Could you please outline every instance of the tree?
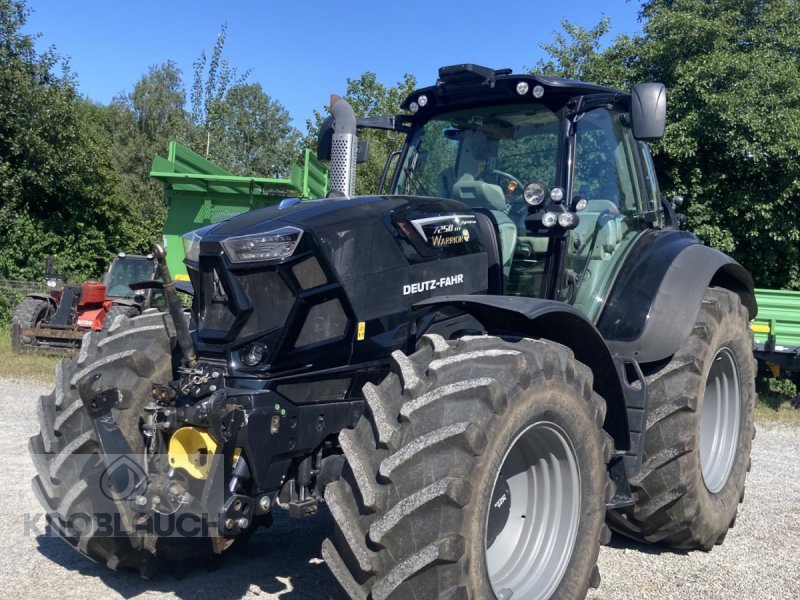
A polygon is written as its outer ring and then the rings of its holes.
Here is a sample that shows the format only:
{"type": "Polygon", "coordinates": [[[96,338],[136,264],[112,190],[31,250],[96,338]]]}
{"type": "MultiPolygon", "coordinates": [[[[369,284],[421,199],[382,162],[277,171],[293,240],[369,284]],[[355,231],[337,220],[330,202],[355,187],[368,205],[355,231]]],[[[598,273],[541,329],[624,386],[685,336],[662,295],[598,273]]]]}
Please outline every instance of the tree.
{"type": "Polygon", "coordinates": [[[80,99],[76,92],[73,75],[52,48],[40,53],[35,50],[35,37],[22,33],[29,11],[22,1],[0,0],[0,240],[0,277],[32,279],[41,276],[46,254],[57,254],[64,270],[76,277],[100,274],[109,257],[108,248],[124,243],[130,233],[128,207],[123,200],[113,163],[105,149],[101,132],[93,120],[97,108],[80,99]]]}
{"type": "Polygon", "coordinates": [[[114,98],[108,108],[104,119],[113,159],[121,176],[123,191],[137,222],[142,225],[136,231],[137,235],[129,251],[146,249],[152,242],[160,238],[166,213],[162,187],[158,182],[149,177],[153,157],[164,152],[170,141],[176,140],[187,143],[191,126],[184,108],[186,100],[180,70],[171,60],[161,65],[150,67],[149,72],[136,83],[132,92],[121,94],[114,98]]]}
{"type": "Polygon", "coordinates": [[[705,242],[731,254],[753,273],[758,286],[800,288],[800,49],[800,26],[797,0],[654,0],[643,5],[641,16],[644,31],[635,37],[620,37],[607,49],[599,53],[596,46],[579,39],[551,51],[556,66],[563,57],[576,62],[568,50],[586,54],[576,61],[582,66],[580,75],[624,89],[638,81],[662,81],[668,89],[668,120],[665,138],[653,146],[663,192],[686,194],[689,225],[705,242]]]}
{"type": "Polygon", "coordinates": [[[213,160],[228,170],[238,175],[264,177],[282,177],[288,175],[292,164],[299,151],[299,132],[292,126],[289,114],[280,103],[270,98],[263,90],[260,84],[237,84],[228,90],[223,101],[219,103],[215,128],[217,140],[212,155],[213,160]]]}
{"type": "MultiPolygon", "coordinates": [[[[347,79],[345,98],[352,106],[357,118],[361,118],[400,114],[400,103],[416,88],[416,81],[413,75],[405,74],[403,80],[392,87],[388,87],[378,81],[375,72],[365,72],[357,79],[347,79]]],[[[400,149],[404,139],[404,135],[394,132],[371,130],[362,130],[359,134],[359,139],[370,141],[370,155],[367,163],[358,166],[356,181],[356,193],[362,195],[375,193],[387,159],[392,152],[400,149]]],[[[324,119],[323,114],[315,110],[314,117],[306,122],[308,132],[304,142],[305,147],[316,147],[319,129],[324,119]]]]}
{"type": "Polygon", "coordinates": [[[264,177],[280,177],[288,175],[292,163],[298,152],[299,132],[291,126],[291,119],[285,108],[266,94],[260,84],[247,84],[248,70],[242,75],[222,56],[228,30],[223,24],[209,61],[203,51],[194,65],[194,81],[191,94],[193,133],[190,146],[197,152],[234,174],[264,177]]]}
{"type": "Polygon", "coordinates": [[[540,45],[550,58],[539,60],[532,71],[549,76],[563,77],[575,79],[587,79],[587,72],[591,71],[594,63],[600,60],[599,50],[602,38],[609,33],[611,22],[610,17],[603,17],[595,27],[588,29],[571,23],[565,19],[560,22],[565,33],[553,32],[554,39],[553,43],[544,43],[540,45]]]}
{"type": "Polygon", "coordinates": [[[222,55],[227,35],[227,25],[223,24],[218,35],[210,60],[208,60],[204,50],[193,64],[194,77],[191,95],[191,119],[196,129],[193,144],[194,150],[207,158],[211,158],[211,148],[216,141],[214,133],[218,128],[221,108],[227,91],[231,86],[244,83],[249,73],[239,76],[236,68],[232,67],[222,55]]]}

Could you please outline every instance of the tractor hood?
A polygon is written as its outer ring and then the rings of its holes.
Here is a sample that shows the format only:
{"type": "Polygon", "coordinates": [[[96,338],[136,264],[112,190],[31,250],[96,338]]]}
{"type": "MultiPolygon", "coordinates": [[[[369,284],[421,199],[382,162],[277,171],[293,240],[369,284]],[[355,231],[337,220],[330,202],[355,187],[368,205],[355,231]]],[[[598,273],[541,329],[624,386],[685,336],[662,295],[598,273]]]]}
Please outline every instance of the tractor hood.
{"type": "Polygon", "coordinates": [[[352,198],[284,202],[283,207],[270,207],[244,214],[197,232],[193,247],[187,250],[186,266],[196,292],[198,316],[197,338],[200,344],[216,344],[229,350],[232,343],[238,346],[263,338],[270,348],[287,343],[279,355],[290,359],[296,349],[303,348],[302,356],[308,356],[308,346],[335,339],[350,344],[359,327],[370,329],[370,321],[394,315],[406,322],[416,302],[443,293],[468,294],[486,292],[488,261],[479,223],[481,216],[462,203],[451,199],[396,196],[372,196],[352,198]]]}

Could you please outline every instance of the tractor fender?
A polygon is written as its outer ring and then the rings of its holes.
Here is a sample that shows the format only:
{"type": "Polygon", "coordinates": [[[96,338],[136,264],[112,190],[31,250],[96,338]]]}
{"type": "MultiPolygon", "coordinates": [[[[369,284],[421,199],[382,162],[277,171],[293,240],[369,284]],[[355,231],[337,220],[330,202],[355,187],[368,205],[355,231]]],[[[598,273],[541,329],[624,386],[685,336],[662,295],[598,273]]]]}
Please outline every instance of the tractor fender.
{"type": "Polygon", "coordinates": [[[57,304],[55,300],[48,294],[40,293],[28,293],[27,297],[48,301],[54,309],[57,309],[57,304]]]}
{"type": "Polygon", "coordinates": [[[696,320],[706,289],[711,286],[719,286],[737,293],[753,319],[757,312],[752,276],[738,263],[723,253],[703,245],[690,233],[678,231],[660,231],[642,237],[617,278],[604,309],[598,320],[597,328],[614,355],[631,357],[639,363],[650,363],[665,360],[672,356],[688,337],[696,320]]]}
{"type": "Polygon", "coordinates": [[[593,324],[580,312],[572,306],[558,301],[524,297],[485,295],[451,295],[435,297],[414,304],[415,309],[432,308],[437,310],[452,307],[469,314],[483,326],[488,334],[506,338],[523,337],[546,339],[570,347],[576,359],[591,369],[594,375],[593,389],[607,402],[607,414],[604,427],[613,438],[618,449],[627,449],[630,444],[625,392],[620,380],[620,370],[604,340],[593,324]]]}

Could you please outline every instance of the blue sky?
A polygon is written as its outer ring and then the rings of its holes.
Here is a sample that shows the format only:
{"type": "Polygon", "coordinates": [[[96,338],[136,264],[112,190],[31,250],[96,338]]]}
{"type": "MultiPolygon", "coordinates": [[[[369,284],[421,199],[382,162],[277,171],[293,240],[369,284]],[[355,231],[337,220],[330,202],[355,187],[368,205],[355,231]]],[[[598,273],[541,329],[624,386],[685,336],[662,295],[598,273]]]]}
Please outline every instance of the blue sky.
{"type": "Polygon", "coordinates": [[[343,93],[347,79],[371,70],[387,86],[401,80],[406,71],[415,75],[420,86],[434,83],[439,66],[470,62],[497,68],[510,67],[517,71],[534,65],[543,54],[538,44],[551,40],[562,19],[587,27],[595,25],[604,14],[613,21],[609,42],[616,34],[637,32],[640,3],[624,0],[555,2],[538,0],[516,1],[438,0],[394,2],[343,0],[337,10],[335,2],[314,2],[307,0],[211,1],[27,0],[32,11],[26,32],[42,34],[39,47],[54,45],[60,54],[69,58],[72,69],[77,75],[81,93],[104,105],[120,92],[129,91],[150,66],[173,60],[181,68],[185,85],[191,85],[193,63],[204,49],[210,55],[222,23],[227,23],[228,33],[224,55],[241,72],[250,69],[249,82],[260,82],[265,92],[285,106],[302,132],[314,108],[321,110],[332,93],[343,93]]]}

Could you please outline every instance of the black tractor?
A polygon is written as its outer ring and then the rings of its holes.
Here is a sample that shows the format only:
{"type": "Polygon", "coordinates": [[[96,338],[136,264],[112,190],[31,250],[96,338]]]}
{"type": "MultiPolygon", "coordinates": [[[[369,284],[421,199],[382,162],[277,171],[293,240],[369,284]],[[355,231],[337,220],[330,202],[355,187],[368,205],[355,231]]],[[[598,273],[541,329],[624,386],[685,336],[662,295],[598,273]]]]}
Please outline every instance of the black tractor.
{"type": "Polygon", "coordinates": [[[40,399],[41,431],[29,445],[38,473],[32,483],[55,531],[84,554],[115,569],[131,568],[148,577],[159,569],[187,569],[243,540],[281,508],[297,518],[312,516],[325,503],[336,525],[321,554],[348,597],[361,599],[580,598],[600,582],[596,557],[613,529],[637,540],[683,550],[712,550],[734,523],[749,469],[755,395],[750,319],[757,313],[751,277],[739,264],[680,229],[673,202],[663,199],[646,144],[664,133],[666,102],[663,84],[639,84],[629,93],[579,82],[461,64],[440,69],[436,85],[412,92],[402,106],[408,115],[357,121],[346,101],[336,97],[320,138],[319,154],[330,161],[332,192],[327,199],[285,202],[186,234],[186,262],[195,293],[190,317],[183,312],[157,246],[170,312],[118,319],[107,332],[96,334],[78,358],[58,365],[55,392],[40,399]],[[366,149],[357,136],[364,126],[403,132],[407,139],[376,196],[352,197],[357,163],[366,149]]]}

